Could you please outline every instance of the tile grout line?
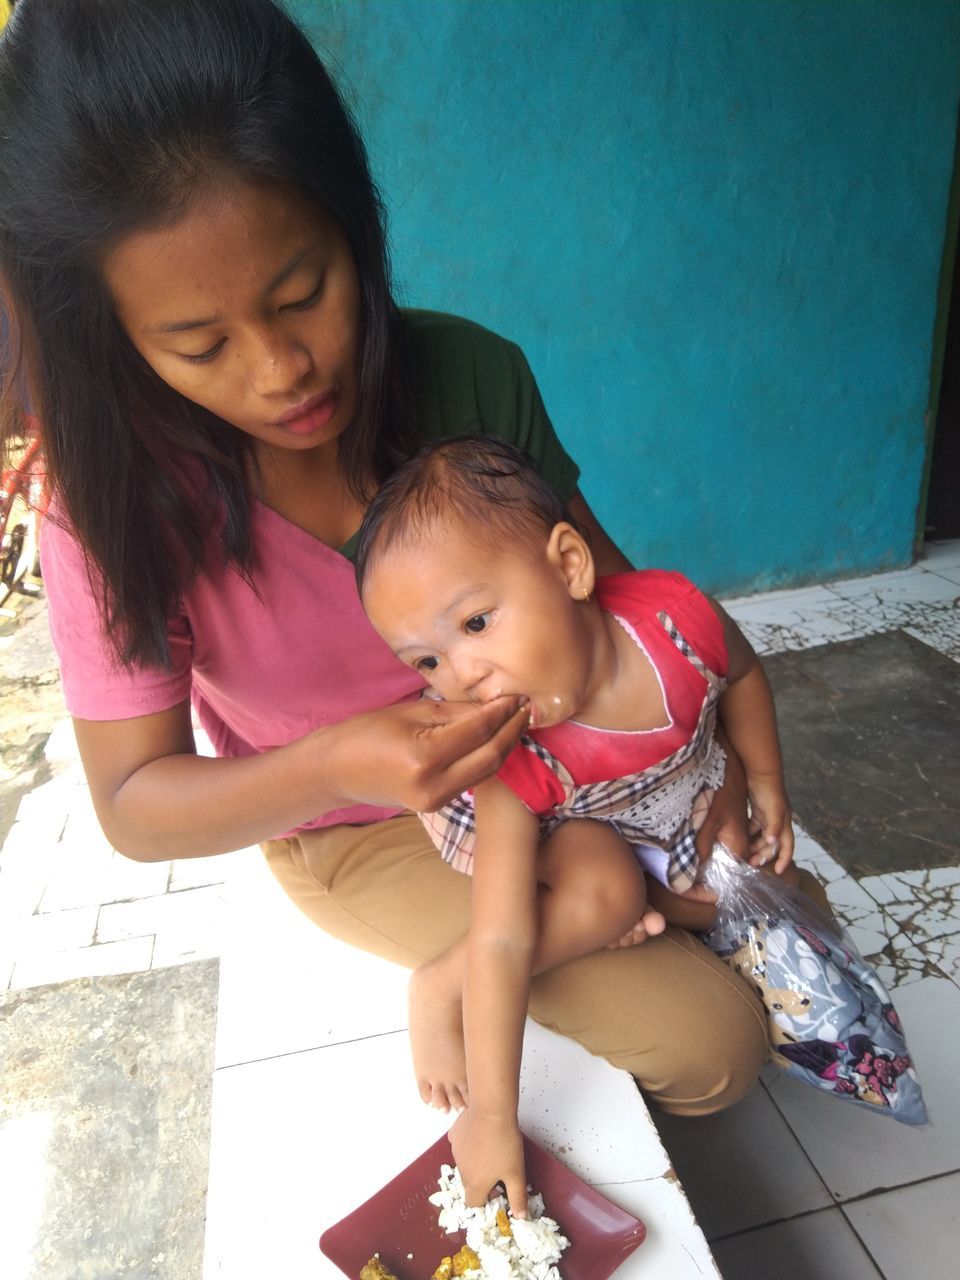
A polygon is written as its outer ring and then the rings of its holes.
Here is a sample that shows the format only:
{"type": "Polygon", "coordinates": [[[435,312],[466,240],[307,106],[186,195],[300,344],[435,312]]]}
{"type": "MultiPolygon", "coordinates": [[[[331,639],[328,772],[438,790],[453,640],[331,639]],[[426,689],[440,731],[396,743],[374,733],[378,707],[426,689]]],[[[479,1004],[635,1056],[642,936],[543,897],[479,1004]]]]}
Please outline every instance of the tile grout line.
{"type": "Polygon", "coordinates": [[[267,1054],[249,1059],[215,1065],[214,1073],[229,1071],[241,1067],[278,1061],[282,1059],[296,1057],[330,1048],[359,1043],[370,1040],[381,1039],[407,1033],[408,1028],[402,1027],[384,1031],[374,1032],[367,1035],[356,1035],[343,1040],[331,1041],[325,1044],[307,1046],[302,1048],[286,1050],[275,1054],[267,1054]]]}

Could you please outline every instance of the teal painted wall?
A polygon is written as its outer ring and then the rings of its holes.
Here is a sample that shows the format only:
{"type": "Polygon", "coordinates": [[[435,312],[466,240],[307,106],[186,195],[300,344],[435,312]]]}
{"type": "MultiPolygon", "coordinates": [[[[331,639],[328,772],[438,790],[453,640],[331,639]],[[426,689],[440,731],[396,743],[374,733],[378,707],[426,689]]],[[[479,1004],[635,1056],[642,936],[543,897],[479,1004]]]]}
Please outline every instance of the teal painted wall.
{"type": "Polygon", "coordinates": [[[462,313],[518,340],[528,355],[559,433],[583,468],[583,490],[603,521],[636,562],[679,567],[713,590],[759,589],[909,563],[920,492],[935,310],[960,89],[960,4],[949,0],[301,0],[291,5],[332,65],[361,121],[390,214],[396,276],[405,303],[462,313]]]}

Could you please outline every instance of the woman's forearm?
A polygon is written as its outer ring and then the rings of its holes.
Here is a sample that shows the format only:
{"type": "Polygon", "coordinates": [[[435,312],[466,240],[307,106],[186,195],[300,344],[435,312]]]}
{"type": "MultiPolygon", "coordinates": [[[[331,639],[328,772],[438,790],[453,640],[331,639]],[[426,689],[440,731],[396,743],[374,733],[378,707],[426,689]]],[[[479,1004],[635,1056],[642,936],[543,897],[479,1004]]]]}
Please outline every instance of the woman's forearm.
{"type": "Polygon", "coordinates": [[[218,854],[253,844],[309,821],[320,814],[351,803],[339,790],[325,730],[286,746],[245,758],[215,759],[184,752],[153,759],[131,772],[110,794],[93,797],[104,832],[117,850],[137,860],[151,861],[218,854]]]}
{"type": "Polygon", "coordinates": [[[429,811],[498,770],[526,725],[527,713],[518,698],[506,697],[478,706],[421,700],[373,711],[315,731],[290,744],[241,758],[215,759],[196,756],[187,704],[151,715],[113,722],[76,721],[77,740],[98,816],[113,847],[136,859],[147,861],[210,855],[242,847],[306,823],[326,812],[358,804],[429,811]]]}

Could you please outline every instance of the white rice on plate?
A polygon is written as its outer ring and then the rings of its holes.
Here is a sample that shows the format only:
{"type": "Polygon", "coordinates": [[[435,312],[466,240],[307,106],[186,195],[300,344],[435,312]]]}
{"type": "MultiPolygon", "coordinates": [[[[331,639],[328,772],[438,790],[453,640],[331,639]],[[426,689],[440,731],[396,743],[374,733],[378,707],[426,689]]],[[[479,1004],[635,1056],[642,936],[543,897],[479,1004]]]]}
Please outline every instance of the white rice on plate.
{"type": "Polygon", "coordinates": [[[466,1243],[480,1258],[481,1270],[464,1272],[463,1280],[562,1280],[555,1264],[570,1242],[560,1231],[557,1222],[545,1215],[543,1199],[538,1193],[528,1199],[528,1219],[509,1219],[513,1236],[502,1236],[497,1221],[497,1212],[508,1208],[507,1198],[501,1195],[478,1207],[466,1207],[460,1172],[446,1163],[440,1167],[439,1190],[428,1198],[439,1210],[439,1226],[447,1233],[466,1231],[466,1243]]]}

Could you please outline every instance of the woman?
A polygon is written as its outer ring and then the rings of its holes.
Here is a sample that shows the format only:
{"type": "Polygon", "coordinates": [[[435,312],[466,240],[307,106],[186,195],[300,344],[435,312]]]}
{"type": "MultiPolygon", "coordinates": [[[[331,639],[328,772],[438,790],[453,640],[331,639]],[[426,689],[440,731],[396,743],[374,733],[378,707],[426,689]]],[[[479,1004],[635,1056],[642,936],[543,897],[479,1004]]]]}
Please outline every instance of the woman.
{"type": "MultiPolygon", "coordinates": [[[[430,809],[495,771],[519,736],[527,714],[515,696],[472,707],[416,700],[423,681],[395,660],[363,618],[352,577],[351,542],[371,493],[422,440],[484,428],[526,449],[587,531],[601,573],[628,567],[576,489],[577,470],[558,442],[519,349],[466,321],[397,309],[390,295],[381,212],[360,139],[307,40],[270,0],[22,0],[0,46],[0,260],[56,492],[44,546],[44,572],[66,697],[97,812],[113,845],[139,860],[208,855],[262,841],[272,869],[295,902],[325,930],[412,968],[447,948],[466,930],[468,883],[439,862],[411,809],[430,809]],[[195,755],[190,702],[217,748],[216,760],[195,755]]],[[[531,986],[531,1015],[632,1072],[657,1104],[678,1114],[705,1114],[735,1101],[752,1085],[767,1050],[762,1010],[744,986],[688,933],[676,928],[640,947],[588,956],[541,976],[531,986]]],[[[701,835],[746,848],[741,780],[716,801],[701,835]]],[[[696,903],[687,924],[703,926],[711,910],[696,903]]]]}

